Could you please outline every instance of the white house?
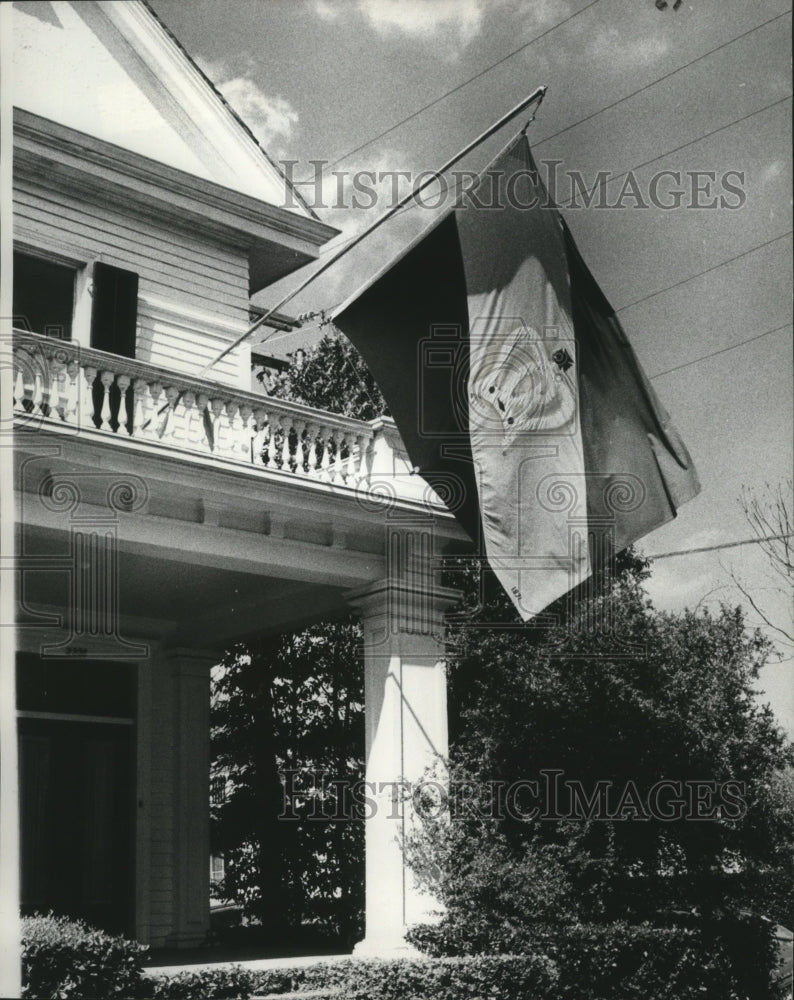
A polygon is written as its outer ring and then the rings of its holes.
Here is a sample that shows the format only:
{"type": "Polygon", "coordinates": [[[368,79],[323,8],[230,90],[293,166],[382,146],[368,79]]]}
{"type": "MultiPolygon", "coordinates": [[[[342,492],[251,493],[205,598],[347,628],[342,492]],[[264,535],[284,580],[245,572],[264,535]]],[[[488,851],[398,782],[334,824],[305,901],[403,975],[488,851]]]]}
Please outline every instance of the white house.
{"type": "MultiPolygon", "coordinates": [[[[14,437],[16,514],[17,698],[20,758],[21,902],[24,910],[54,908],[158,946],[195,946],[208,933],[208,672],[228,643],[259,631],[284,631],[355,607],[365,628],[367,779],[381,784],[418,776],[447,747],[442,617],[455,595],[436,585],[436,557],[463,538],[450,513],[408,467],[390,421],[359,422],[251,392],[251,348],[244,343],[202,379],[203,367],[247,328],[250,296],[313,260],[336,232],[286,191],[283,175],[199,69],[143,2],[51,2],[14,4],[14,437]]],[[[405,926],[421,916],[426,904],[405,874],[387,787],[383,807],[367,824],[367,935],[362,950],[382,953],[401,946],[405,926]]]]}

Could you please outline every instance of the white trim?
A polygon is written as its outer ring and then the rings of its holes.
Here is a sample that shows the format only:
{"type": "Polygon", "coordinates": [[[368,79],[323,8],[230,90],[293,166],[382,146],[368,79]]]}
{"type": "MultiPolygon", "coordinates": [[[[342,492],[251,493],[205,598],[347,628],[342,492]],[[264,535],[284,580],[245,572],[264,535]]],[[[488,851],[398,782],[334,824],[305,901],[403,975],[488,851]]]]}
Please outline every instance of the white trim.
{"type": "MultiPolygon", "coordinates": [[[[199,148],[206,162],[208,155],[214,163],[233,174],[240,172],[234,163],[245,163],[246,169],[261,177],[263,184],[284,189],[288,186],[287,179],[256,140],[248,127],[242,122],[177,41],[165,30],[160,22],[143,3],[127,0],[127,3],[105,2],[97,5],[138,57],[154,74],[157,86],[168,101],[170,112],[178,119],[180,130],[190,135],[191,146],[199,148]]],[[[306,218],[318,218],[297,195],[293,211],[306,218]]]]}
{"type": "Polygon", "coordinates": [[[93,723],[130,726],[134,725],[135,719],[126,717],[116,717],[40,711],[17,710],[17,717],[22,718],[72,722],[93,723]]]}

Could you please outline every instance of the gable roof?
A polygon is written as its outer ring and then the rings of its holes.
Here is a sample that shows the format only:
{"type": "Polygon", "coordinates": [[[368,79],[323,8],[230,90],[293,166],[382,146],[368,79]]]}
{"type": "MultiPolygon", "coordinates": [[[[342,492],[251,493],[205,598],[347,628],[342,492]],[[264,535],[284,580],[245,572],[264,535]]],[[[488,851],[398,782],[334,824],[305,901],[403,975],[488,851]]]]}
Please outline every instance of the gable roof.
{"type": "Polygon", "coordinates": [[[14,4],[14,104],[30,112],[257,199],[309,218],[317,218],[232,108],[144,0],[84,0],[76,3],[69,0],[14,4]],[[57,66],[57,83],[52,71],[57,66]]]}

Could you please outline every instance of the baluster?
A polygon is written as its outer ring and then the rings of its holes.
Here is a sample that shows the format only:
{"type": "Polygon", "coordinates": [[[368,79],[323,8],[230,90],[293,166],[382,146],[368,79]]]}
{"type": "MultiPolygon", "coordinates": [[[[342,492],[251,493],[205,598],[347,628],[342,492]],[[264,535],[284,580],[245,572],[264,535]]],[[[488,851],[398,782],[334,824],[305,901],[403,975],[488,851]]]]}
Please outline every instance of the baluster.
{"type": "Polygon", "coordinates": [[[57,353],[52,352],[45,355],[45,369],[43,376],[41,411],[43,415],[50,417],[58,417],[59,390],[58,378],[61,368],[57,353]]]}
{"type": "Polygon", "coordinates": [[[34,371],[32,401],[32,412],[38,415],[46,415],[43,385],[43,375],[40,362],[40,356],[37,352],[30,357],[33,364],[34,371]]]}
{"type": "Polygon", "coordinates": [[[294,420],[293,424],[296,434],[295,469],[296,474],[305,474],[304,464],[306,459],[303,437],[304,432],[306,428],[306,421],[302,420],[294,420]]]}
{"type": "Polygon", "coordinates": [[[131,383],[130,375],[120,374],[116,378],[116,382],[119,389],[120,395],[118,414],[118,428],[117,432],[125,435],[130,436],[130,432],[128,424],[127,391],[131,383]]]}
{"type": "Polygon", "coordinates": [[[211,419],[213,431],[213,443],[212,447],[213,453],[220,455],[225,455],[228,450],[228,422],[225,413],[225,406],[223,398],[215,397],[210,401],[211,415],[211,419]]]}
{"type": "Polygon", "coordinates": [[[365,451],[364,436],[361,434],[354,434],[354,445],[351,449],[352,469],[352,480],[348,485],[357,486],[366,475],[366,471],[364,459],[365,451]]]}
{"type": "Polygon", "coordinates": [[[144,438],[149,436],[147,427],[151,414],[151,398],[149,394],[149,388],[144,378],[135,378],[133,385],[133,427],[132,436],[136,438],[144,438]]]}
{"type": "Polygon", "coordinates": [[[168,407],[166,417],[167,421],[162,432],[162,438],[178,447],[182,447],[184,443],[185,428],[184,423],[184,409],[179,404],[179,389],[174,386],[169,386],[164,389],[168,407]]]}
{"type": "Polygon", "coordinates": [[[322,429],[322,451],[319,471],[322,478],[326,481],[332,481],[334,477],[334,470],[331,453],[334,446],[334,433],[332,428],[327,427],[322,429]]]}
{"type": "Polygon", "coordinates": [[[198,444],[195,423],[196,412],[195,405],[196,400],[194,392],[190,390],[185,390],[182,395],[182,401],[183,412],[182,417],[183,431],[183,435],[182,439],[184,447],[192,449],[198,444]]]}
{"type": "Polygon", "coordinates": [[[293,422],[289,418],[282,414],[279,418],[280,426],[282,430],[282,436],[280,462],[280,468],[286,472],[291,471],[290,438],[294,428],[293,422]]]}
{"type": "Polygon", "coordinates": [[[270,469],[278,468],[276,439],[279,422],[277,414],[267,413],[268,423],[268,438],[267,442],[266,467],[270,469]]]}
{"type": "Polygon", "coordinates": [[[155,440],[161,438],[164,434],[170,411],[162,409],[166,405],[163,401],[163,385],[156,381],[149,385],[150,406],[149,411],[149,425],[143,430],[146,437],[155,440]]]}
{"type": "Polygon", "coordinates": [[[318,466],[318,457],[317,453],[318,443],[318,436],[319,430],[318,426],[309,422],[306,426],[304,438],[304,457],[306,473],[313,476],[318,466]]]}
{"type": "Polygon", "coordinates": [[[250,462],[252,453],[252,436],[251,419],[253,411],[249,404],[245,403],[239,407],[241,428],[238,440],[238,457],[243,461],[250,462]]]}
{"type": "Polygon", "coordinates": [[[239,449],[241,426],[241,420],[239,410],[239,404],[233,400],[229,400],[226,404],[226,411],[229,431],[227,455],[232,458],[237,458],[239,454],[239,449]]]}
{"type": "Polygon", "coordinates": [[[59,352],[53,363],[55,371],[55,383],[50,402],[55,415],[62,421],[66,421],[66,411],[68,402],[69,386],[69,380],[67,374],[67,363],[66,356],[63,352],[59,352]]]}
{"type": "Polygon", "coordinates": [[[354,451],[355,435],[351,432],[346,432],[343,437],[344,445],[347,450],[347,455],[342,466],[341,453],[341,445],[339,452],[339,458],[341,475],[344,482],[348,485],[352,485],[355,474],[355,464],[354,451]]]}
{"type": "Polygon", "coordinates": [[[253,414],[256,432],[253,439],[253,451],[252,456],[254,464],[262,466],[265,464],[265,456],[267,436],[266,431],[267,416],[266,412],[262,407],[258,407],[253,414]]]}
{"type": "Polygon", "coordinates": [[[24,377],[26,352],[21,347],[16,347],[13,352],[15,373],[14,390],[14,412],[21,413],[26,413],[24,404],[25,394],[25,390],[24,377]]]}
{"type": "Polygon", "coordinates": [[[80,368],[78,361],[73,358],[66,364],[66,399],[64,407],[64,418],[65,422],[75,425],[79,424],[79,418],[80,386],[79,382],[80,368]]]}
{"type": "Polygon", "coordinates": [[[93,396],[93,387],[97,374],[97,369],[92,366],[88,365],[83,368],[84,382],[81,403],[81,426],[88,429],[95,428],[96,424],[94,417],[95,410],[93,396]]]}
{"type": "Polygon", "coordinates": [[[111,418],[110,399],[110,388],[114,381],[115,376],[111,371],[105,370],[100,374],[100,382],[103,388],[103,397],[100,414],[100,429],[113,432],[110,421],[111,418]]]}
{"type": "Polygon", "coordinates": [[[211,452],[210,440],[208,435],[207,424],[209,397],[204,393],[199,393],[196,398],[198,442],[197,449],[207,453],[211,452]]]}

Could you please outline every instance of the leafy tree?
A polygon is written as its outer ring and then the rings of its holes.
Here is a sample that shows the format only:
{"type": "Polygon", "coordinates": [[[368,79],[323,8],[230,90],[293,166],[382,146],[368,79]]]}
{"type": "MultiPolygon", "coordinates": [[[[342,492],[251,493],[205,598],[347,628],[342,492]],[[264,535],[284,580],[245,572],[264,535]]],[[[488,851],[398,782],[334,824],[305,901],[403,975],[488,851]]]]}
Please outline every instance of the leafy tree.
{"type": "Polygon", "coordinates": [[[347,416],[368,420],[384,414],[386,407],[381,392],[359,353],[343,335],[326,333],[314,348],[304,352],[300,359],[293,356],[291,365],[271,391],[274,395],[347,416]]]}
{"type": "Polygon", "coordinates": [[[270,942],[294,941],[296,929],[309,924],[322,934],[353,941],[362,934],[363,824],[339,821],[335,788],[325,785],[322,774],[352,782],[363,770],[363,674],[359,656],[360,631],[351,620],[317,625],[295,634],[267,639],[229,651],[214,677],[211,716],[214,773],[225,778],[226,794],[212,809],[213,849],[224,853],[225,873],[221,894],[242,904],[246,915],[262,925],[270,942]]]}
{"type": "Polygon", "coordinates": [[[642,586],[649,565],[629,552],[620,556],[616,574],[604,576],[589,596],[555,605],[562,622],[551,629],[519,628],[504,596],[496,595],[481,609],[464,574],[468,613],[456,630],[457,644],[449,664],[452,788],[468,789],[464,804],[452,794],[453,821],[431,812],[407,846],[416,871],[447,907],[437,929],[423,929],[424,941],[449,951],[510,951],[532,947],[566,923],[679,922],[688,916],[735,921],[747,909],[790,925],[794,872],[794,819],[791,780],[792,750],[767,707],[757,707],[753,686],[771,650],[767,638],[746,629],[742,610],[723,606],[719,612],[668,614],[655,611],[642,586]],[[661,819],[653,813],[672,804],[669,792],[650,805],[648,794],[660,781],[680,782],[684,800],[679,818],[661,819]],[[493,796],[494,782],[508,788],[526,780],[538,781],[538,794],[509,810],[493,796]],[[540,803],[541,816],[532,815],[528,806],[540,803]],[[587,817],[587,796],[595,809],[587,817]]]}

